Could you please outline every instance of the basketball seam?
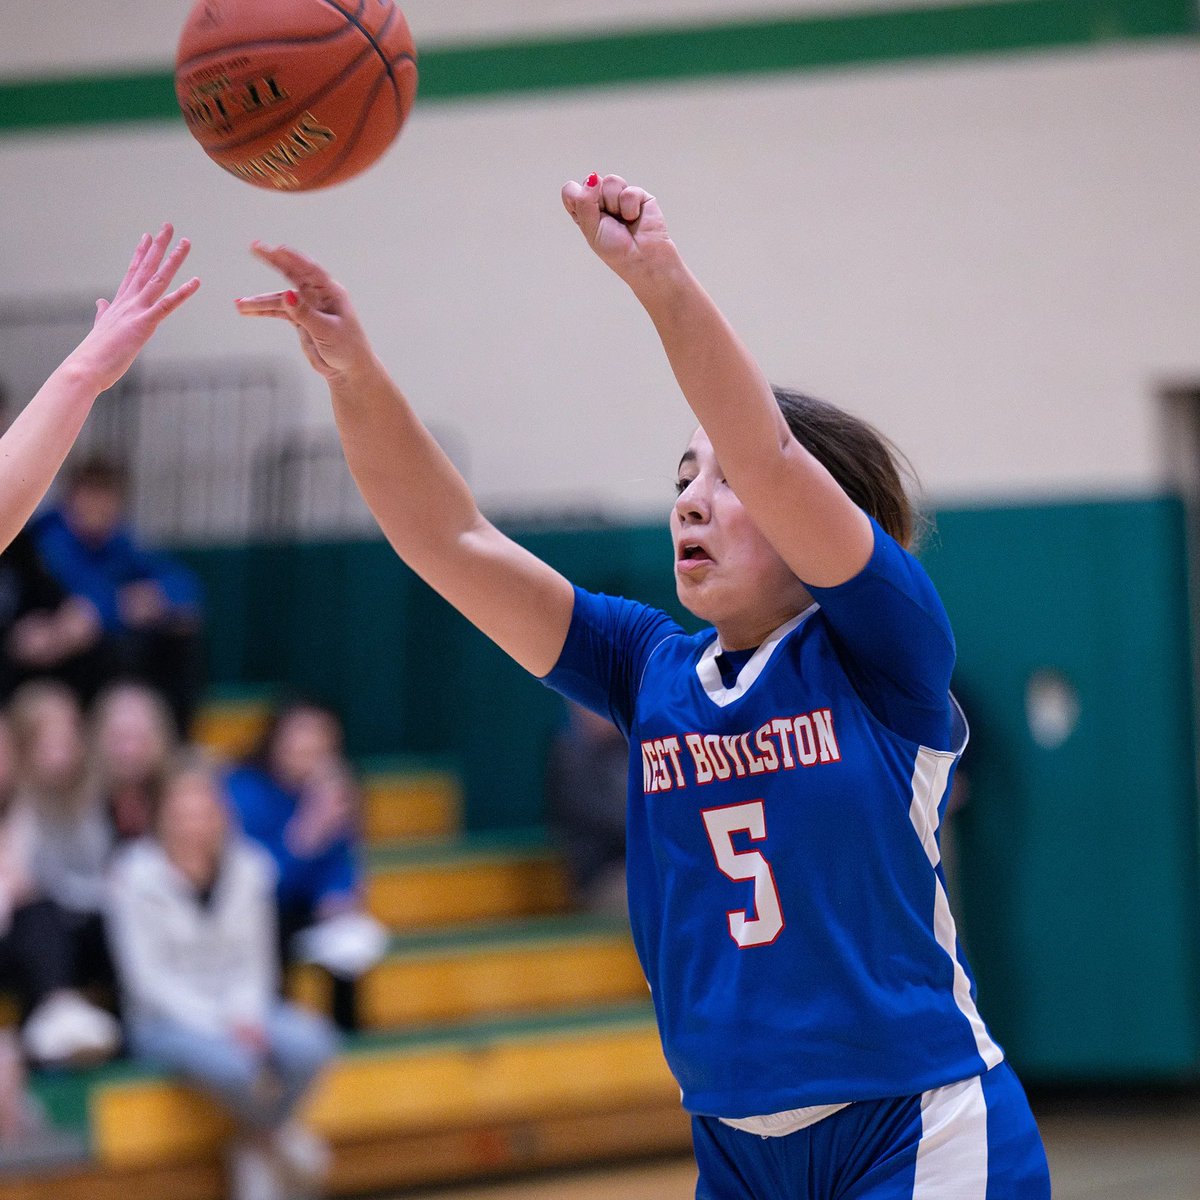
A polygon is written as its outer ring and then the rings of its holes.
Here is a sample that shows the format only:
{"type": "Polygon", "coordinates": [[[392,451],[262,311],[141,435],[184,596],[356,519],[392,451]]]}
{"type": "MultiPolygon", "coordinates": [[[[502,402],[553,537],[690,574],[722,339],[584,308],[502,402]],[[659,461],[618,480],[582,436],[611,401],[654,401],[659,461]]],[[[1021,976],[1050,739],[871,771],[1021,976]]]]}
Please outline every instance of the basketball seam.
{"type": "MultiPolygon", "coordinates": [[[[365,0],[361,0],[357,13],[351,13],[333,0],[321,0],[321,2],[341,13],[347,20],[357,27],[377,54],[384,66],[392,83],[398,106],[400,102],[400,90],[393,63],[387,57],[375,37],[359,19],[358,13],[361,13],[365,0]]],[[[407,59],[415,64],[415,57],[406,52],[396,57],[397,62],[407,59]]],[[[396,11],[394,4],[387,20],[381,28],[380,33],[387,27],[396,11]]]]}
{"type": "Polygon", "coordinates": [[[367,125],[372,107],[384,82],[384,78],[380,76],[374,83],[368,96],[368,102],[364,104],[357,123],[350,136],[333,159],[328,162],[321,171],[307,179],[306,186],[311,187],[322,186],[322,182],[345,162],[359,141],[367,125]]]}
{"type": "MultiPolygon", "coordinates": [[[[393,69],[394,63],[407,55],[403,51],[396,59],[391,61],[384,60],[388,68],[388,73],[392,83],[394,102],[398,121],[402,126],[406,115],[403,107],[399,84],[393,69]]],[[[399,11],[394,2],[385,20],[378,30],[379,39],[383,38],[399,11]]],[[[382,50],[378,51],[382,58],[382,50]]],[[[364,5],[367,0],[363,0],[364,5]]]]}

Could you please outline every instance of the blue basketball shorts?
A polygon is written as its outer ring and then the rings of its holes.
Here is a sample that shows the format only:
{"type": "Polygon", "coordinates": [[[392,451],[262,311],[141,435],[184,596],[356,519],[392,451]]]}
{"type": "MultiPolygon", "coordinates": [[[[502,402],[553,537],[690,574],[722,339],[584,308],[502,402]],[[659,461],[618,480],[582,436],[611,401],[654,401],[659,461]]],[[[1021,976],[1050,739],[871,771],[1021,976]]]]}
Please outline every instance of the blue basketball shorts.
{"type": "Polygon", "coordinates": [[[1050,1200],[1050,1177],[1043,1145],[1022,1087],[1006,1061],[985,1074],[911,1097],[854,1103],[811,1126],[785,1136],[769,1138],[731,1128],[712,1117],[693,1116],[693,1142],[699,1170],[696,1200],[1050,1200]]]}

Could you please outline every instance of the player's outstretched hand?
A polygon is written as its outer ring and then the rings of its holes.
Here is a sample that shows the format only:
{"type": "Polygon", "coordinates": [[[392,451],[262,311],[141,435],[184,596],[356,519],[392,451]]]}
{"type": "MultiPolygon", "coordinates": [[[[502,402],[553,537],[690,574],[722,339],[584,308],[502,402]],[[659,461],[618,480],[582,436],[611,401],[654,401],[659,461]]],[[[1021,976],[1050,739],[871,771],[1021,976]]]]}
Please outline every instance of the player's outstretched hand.
{"type": "Polygon", "coordinates": [[[256,241],[250,248],[257,257],[280,272],[294,286],[290,289],[241,298],[236,301],[239,312],[246,316],[279,318],[289,321],[297,330],[304,353],[315,370],[327,379],[349,374],[373,361],[373,353],[345,289],[333,280],[324,268],[296,250],[283,246],[272,248],[256,241]]]}
{"type": "Polygon", "coordinates": [[[173,291],[167,291],[190,249],[188,239],[182,239],[167,253],[175,231],[170,224],[164,224],[155,237],[145,233],[139,242],[125,275],[112,300],[98,299],[94,327],[71,356],[72,362],[84,371],[97,393],[114,385],[124,374],[162,321],[197,290],[201,282],[195,276],[173,291]]]}
{"type": "Polygon", "coordinates": [[[568,181],[562,188],[563,204],[593,250],[615,273],[637,291],[640,286],[652,284],[659,273],[672,269],[680,261],[656,199],[642,188],[631,185],[620,176],[591,174],[583,183],[568,181]]]}

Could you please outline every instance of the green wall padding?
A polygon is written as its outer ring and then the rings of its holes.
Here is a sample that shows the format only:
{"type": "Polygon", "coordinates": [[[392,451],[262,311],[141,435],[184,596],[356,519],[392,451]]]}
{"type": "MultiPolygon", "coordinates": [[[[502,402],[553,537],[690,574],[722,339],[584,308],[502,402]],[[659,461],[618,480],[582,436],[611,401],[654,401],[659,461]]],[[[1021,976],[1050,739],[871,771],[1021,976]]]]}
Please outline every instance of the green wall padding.
{"type": "MultiPolygon", "coordinates": [[[[257,683],[318,696],[337,706],[345,718],[350,750],[358,756],[412,752],[450,756],[460,764],[466,785],[469,823],[475,828],[531,825],[541,821],[541,771],[548,740],[561,719],[561,701],[512,662],[403,566],[382,540],[194,548],[178,551],[203,579],[209,609],[209,676],[212,684],[257,683]]],[[[665,528],[613,527],[590,530],[513,531],[520,541],[584,587],[644,599],[686,620],[673,595],[670,542],[665,528]]]]}
{"type": "Polygon", "coordinates": [[[983,1005],[1000,1039],[1033,1077],[1131,1079],[1194,1074],[1200,1065],[1200,904],[1196,882],[1197,832],[1185,517],[1178,501],[1162,499],[950,511],[938,515],[938,539],[924,556],[954,622],[959,649],[958,688],[974,729],[963,765],[970,791],[960,818],[962,912],[983,1005]],[[1026,717],[1026,688],[1032,674],[1049,668],[1074,684],[1080,700],[1079,726],[1061,746],[1046,749],[1033,739],[1026,717]]]}

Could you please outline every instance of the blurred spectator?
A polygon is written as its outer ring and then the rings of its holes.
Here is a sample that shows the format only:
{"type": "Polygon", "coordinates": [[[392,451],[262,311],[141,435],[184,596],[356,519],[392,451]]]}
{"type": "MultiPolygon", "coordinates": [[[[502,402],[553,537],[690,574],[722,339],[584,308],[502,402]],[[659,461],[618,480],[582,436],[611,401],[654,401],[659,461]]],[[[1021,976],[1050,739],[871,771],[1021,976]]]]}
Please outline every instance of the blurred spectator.
{"type": "Polygon", "coordinates": [[[361,794],[343,752],[342,723],[333,711],[312,701],[296,701],[275,712],[253,757],[227,777],[227,788],[246,835],[269,852],[277,865],[280,956],[285,968],[299,957],[325,967],[333,975],[333,1016],[340,1029],[352,1031],[357,1025],[354,981],[381,957],[387,941],[383,929],[363,911],[361,877],[358,861],[361,794]]]}
{"type": "MultiPolygon", "coordinates": [[[[71,987],[75,948],[57,906],[40,894],[32,870],[36,831],[33,813],[17,799],[15,751],[8,720],[0,717],[0,986],[17,1000],[23,1023],[23,1036],[27,1050],[39,1063],[56,1064],[89,1061],[109,1056],[116,1047],[119,1032],[111,1015],[88,1003],[71,987]]],[[[4,1059],[0,1079],[0,1142],[21,1129],[20,1064],[9,1060],[16,1052],[15,1043],[0,1046],[4,1059]]]]}
{"type": "Polygon", "coordinates": [[[273,895],[274,867],[265,853],[232,832],[219,782],[207,764],[192,758],[167,775],[151,835],[119,850],[111,877],[110,914],[132,1049],[138,1057],[175,1072],[215,1097],[237,1122],[238,1134],[230,1150],[231,1193],[235,1200],[269,1200],[311,1190],[328,1169],[328,1149],[294,1119],[294,1111],[335,1050],[335,1036],[326,1021],[278,1000],[273,895]]]}
{"type": "Polygon", "coordinates": [[[590,911],[617,914],[626,913],[625,870],[626,807],[628,748],[624,736],[610,721],[577,704],[568,703],[568,725],[555,737],[549,752],[546,775],[547,811],[551,832],[562,849],[579,904],[590,911]]]}
{"type": "MultiPolygon", "coordinates": [[[[0,555],[0,701],[6,701],[17,685],[27,679],[47,675],[59,677],[75,686],[77,679],[94,673],[101,632],[99,621],[90,604],[71,598],[47,569],[28,530],[20,530],[0,555]]],[[[0,383],[0,427],[9,425],[10,408],[6,389],[0,383]]]]}
{"type": "MultiPolygon", "coordinates": [[[[52,681],[34,681],[22,685],[13,696],[11,711],[17,763],[17,804],[27,812],[32,826],[30,862],[34,886],[53,906],[67,938],[69,977],[76,986],[96,985],[111,990],[114,980],[103,916],[106,888],[105,879],[113,842],[106,815],[87,779],[83,720],[77,699],[66,686],[52,681]]],[[[118,1043],[116,1021],[111,1021],[111,1051],[118,1043]]]]}
{"type": "Polygon", "coordinates": [[[102,669],[101,626],[93,605],[77,597],[71,597],[45,567],[29,532],[21,531],[0,557],[0,701],[7,700],[16,686],[27,679],[44,676],[57,677],[82,692],[85,681],[96,677],[102,669]]]}
{"type": "Polygon", "coordinates": [[[121,682],[107,687],[96,700],[91,715],[91,781],[107,817],[114,844],[148,834],[161,785],[177,749],[177,738],[170,711],[160,694],[148,686],[137,682],[121,682]]]}
{"type": "Polygon", "coordinates": [[[104,675],[85,681],[83,696],[87,701],[111,678],[124,675],[138,677],[159,689],[167,698],[180,731],[186,732],[200,690],[202,606],[198,582],[189,570],[165,555],[144,549],[128,523],[126,513],[127,481],[123,469],[113,462],[93,457],[78,464],[67,473],[63,506],[40,514],[31,524],[32,537],[47,568],[66,590],[91,605],[103,630],[104,675]]]}

